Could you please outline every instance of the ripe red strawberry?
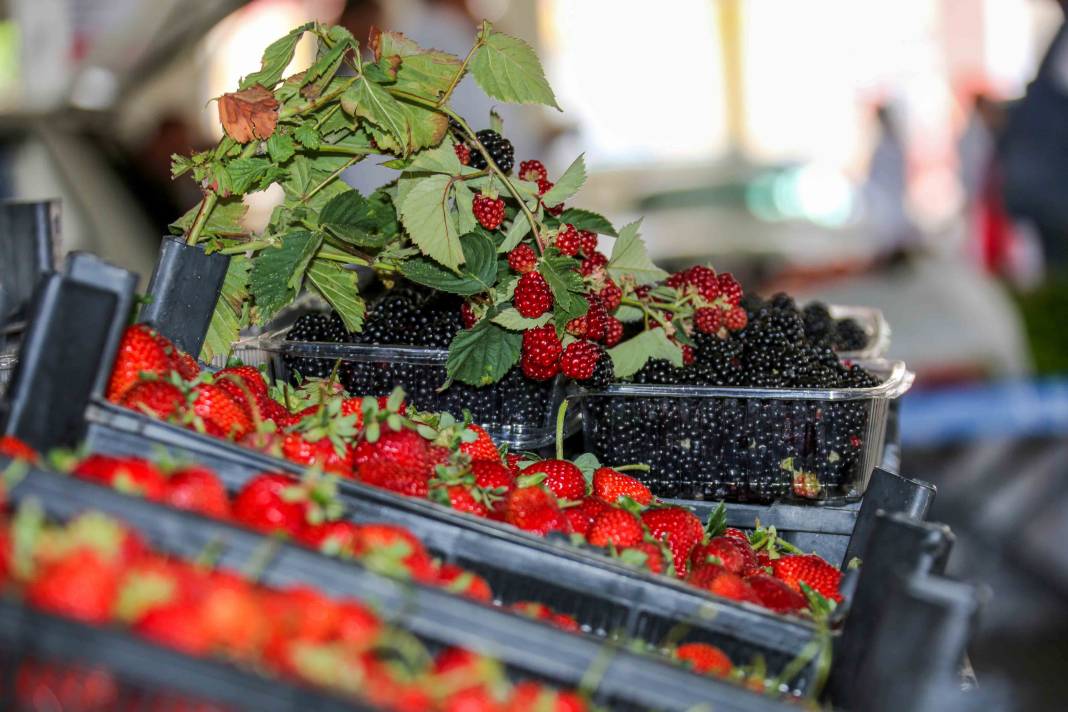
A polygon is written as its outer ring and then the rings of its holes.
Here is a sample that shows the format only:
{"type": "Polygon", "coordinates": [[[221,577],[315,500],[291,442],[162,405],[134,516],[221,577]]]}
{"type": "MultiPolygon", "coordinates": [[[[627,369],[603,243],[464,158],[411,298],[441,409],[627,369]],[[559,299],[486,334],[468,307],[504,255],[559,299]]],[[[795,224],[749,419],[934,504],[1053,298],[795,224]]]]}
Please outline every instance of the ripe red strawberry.
{"type": "Polygon", "coordinates": [[[731,600],[748,602],[760,604],[760,599],[746,581],[739,576],[728,571],[721,566],[714,564],[706,564],[694,569],[687,577],[687,582],[697,587],[708,591],[714,594],[731,600]]]}
{"type": "Polygon", "coordinates": [[[524,274],[535,270],[537,265],[537,255],[533,248],[527,243],[520,243],[508,253],[507,259],[510,269],[517,273],[524,274]]]}
{"type": "Polygon", "coordinates": [[[721,676],[729,675],[733,668],[733,664],[727,655],[720,649],[710,644],[698,642],[694,642],[679,645],[675,651],[675,657],[680,660],[687,661],[695,672],[702,674],[709,674],[721,676]]]}
{"type": "Polygon", "coordinates": [[[505,205],[503,199],[493,197],[480,193],[474,196],[472,208],[473,213],[480,225],[488,230],[496,230],[501,224],[505,217],[505,205]]]}
{"type": "Polygon", "coordinates": [[[258,408],[258,414],[260,418],[266,417],[272,410],[269,404],[268,387],[262,375],[256,368],[246,365],[225,368],[215,374],[214,382],[225,387],[238,403],[249,403],[251,416],[251,406],[258,408]],[[248,396],[252,398],[251,403],[248,396]]]}
{"type": "Polygon", "coordinates": [[[739,331],[745,328],[748,322],[748,318],[746,310],[739,306],[733,306],[726,314],[724,318],[724,325],[731,331],[739,331]]]}
{"type": "Polygon", "coordinates": [[[220,649],[240,659],[253,659],[268,640],[272,623],[265,615],[261,600],[253,586],[243,579],[234,575],[216,573],[212,578],[212,582],[199,605],[203,630],[214,648],[220,649]]]}
{"type": "Polygon", "coordinates": [[[83,712],[102,712],[121,708],[122,690],[114,675],[104,668],[77,666],[52,662],[41,662],[32,658],[23,658],[15,671],[14,667],[8,670],[8,680],[14,680],[13,692],[10,687],[5,690],[10,709],[27,710],[39,710],[48,709],[83,712]]]}
{"type": "Polygon", "coordinates": [[[560,361],[561,372],[566,376],[575,380],[582,381],[587,380],[593,376],[598,360],[602,357],[603,349],[592,341],[580,340],[569,344],[564,351],[560,361]]]}
{"type": "Polygon", "coordinates": [[[763,606],[780,613],[789,613],[803,610],[807,608],[807,602],[804,596],[790,587],[782,581],[762,573],[747,576],[746,581],[754,591],[763,606]]]}
{"type": "Polygon", "coordinates": [[[465,486],[456,484],[458,485],[450,485],[444,488],[444,498],[450,507],[456,510],[480,517],[487,517],[489,513],[487,507],[473,496],[472,491],[465,486]]]}
{"type": "Polygon", "coordinates": [[[547,171],[543,163],[536,159],[521,161],[518,174],[521,180],[535,182],[547,179],[547,171]]]}
{"type": "Polygon", "coordinates": [[[513,304],[521,316],[528,318],[537,318],[552,308],[553,300],[550,288],[544,277],[535,270],[522,275],[517,284],[513,296],[513,304]]]}
{"type": "Polygon", "coordinates": [[[110,620],[118,592],[120,569],[117,563],[107,560],[96,551],[83,547],[44,565],[29,583],[25,591],[25,599],[35,607],[89,623],[104,623],[110,620]]]}
{"type": "Polygon", "coordinates": [[[153,501],[160,501],[165,498],[167,483],[165,476],[152,464],[138,458],[118,458],[94,453],[75,467],[74,474],[81,478],[98,482],[129,495],[140,496],[153,501]]]}
{"type": "Polygon", "coordinates": [[[203,466],[192,465],[173,472],[167,480],[164,501],[171,506],[180,509],[198,512],[207,516],[223,519],[230,518],[230,505],[227,491],[215,473],[203,466]]]}
{"type": "Polygon", "coordinates": [[[470,149],[466,144],[460,143],[456,143],[454,146],[454,151],[461,165],[469,165],[471,156],[470,149]]]}
{"type": "Polygon", "coordinates": [[[561,512],[553,495],[538,487],[516,488],[509,496],[505,506],[505,521],[518,528],[544,536],[552,531],[570,532],[570,524],[565,515],[561,512]]]}
{"type": "Polygon", "coordinates": [[[193,411],[202,422],[209,433],[216,434],[221,433],[223,437],[239,439],[249,432],[252,428],[251,422],[243,407],[236,402],[224,389],[214,384],[201,383],[194,388],[193,411]]]}
{"type": "Polygon", "coordinates": [[[360,525],[347,520],[335,520],[308,526],[299,533],[301,542],[313,549],[332,556],[345,555],[354,555],[356,541],[359,535],[360,525]]]}
{"type": "Polygon", "coordinates": [[[582,628],[572,616],[555,612],[552,608],[540,602],[530,601],[519,601],[509,606],[510,609],[527,616],[548,622],[560,628],[575,632],[582,628]]]}
{"type": "Polygon", "coordinates": [[[429,493],[429,474],[397,462],[378,459],[371,459],[358,466],[357,479],[365,483],[412,497],[423,498],[427,497],[429,493]]]}
{"type": "Polygon", "coordinates": [[[801,591],[800,583],[803,582],[811,588],[825,597],[840,603],[842,599],[839,589],[841,578],[841,572],[816,554],[798,554],[785,556],[770,561],[773,575],[796,591],[801,591]]]}
{"type": "Polygon", "coordinates": [[[665,572],[667,568],[664,550],[662,546],[648,541],[644,541],[632,546],[628,547],[620,554],[625,556],[627,551],[631,551],[638,552],[644,556],[643,566],[649,571],[656,574],[661,574],[665,572]]]}
{"type": "Polygon", "coordinates": [[[482,489],[484,498],[489,501],[490,516],[503,515],[508,494],[515,488],[515,477],[510,470],[499,462],[476,461],[471,463],[471,471],[475,478],[476,485],[482,489]]]}
{"type": "Polygon", "coordinates": [[[38,461],[38,455],[30,446],[15,436],[8,435],[0,436],[0,455],[15,459],[19,459],[34,462],[38,461]]]}
{"type": "Polygon", "coordinates": [[[579,230],[578,233],[580,241],[580,252],[588,257],[597,251],[598,241],[598,237],[596,233],[586,230],[579,230]]]}
{"type": "Polygon", "coordinates": [[[145,380],[137,383],[127,390],[120,400],[121,405],[133,409],[162,420],[167,420],[182,413],[187,403],[186,397],[178,387],[168,381],[158,380],[145,380]]]}
{"type": "Polygon", "coordinates": [[[455,564],[447,563],[440,566],[437,583],[448,591],[476,600],[488,603],[492,602],[493,598],[492,591],[487,581],[482,577],[455,564]]]}
{"type": "Polygon", "coordinates": [[[141,636],[164,646],[192,655],[203,655],[209,651],[212,642],[203,628],[199,606],[184,602],[177,602],[167,605],[150,608],[134,625],[132,629],[141,636]]]}
{"type": "Polygon", "coordinates": [[[626,547],[638,544],[644,536],[644,530],[639,519],[629,511],[622,509],[610,508],[597,517],[590,528],[587,537],[589,543],[595,546],[607,546],[612,545],[618,548],[626,547]]]}
{"type": "Polygon", "coordinates": [[[705,536],[701,520],[690,510],[678,507],[668,507],[646,510],[641,516],[643,522],[655,540],[665,543],[672,554],[677,577],[685,577],[688,570],[688,560],[693,547],[705,536]]]}
{"type": "Polygon", "coordinates": [[[555,690],[540,683],[531,681],[519,681],[513,688],[511,698],[506,702],[505,709],[509,712],[586,712],[588,706],[576,693],[555,690]]]}
{"type": "Polygon", "coordinates": [[[395,463],[429,478],[433,475],[436,466],[445,462],[448,457],[448,451],[444,448],[434,445],[413,430],[402,429],[398,431],[384,430],[376,442],[372,443],[365,440],[359,443],[355,449],[354,462],[361,467],[371,460],[376,459],[395,463]]]}
{"type": "Polygon", "coordinates": [[[324,471],[347,477],[352,477],[354,462],[353,448],[347,444],[340,445],[340,450],[330,438],[326,437],[313,442],[308,440],[306,436],[300,433],[288,433],[282,439],[282,454],[286,459],[299,464],[317,467],[324,471]]]}
{"type": "Polygon", "coordinates": [[[194,380],[200,373],[201,369],[195,358],[191,355],[176,349],[172,355],[172,360],[173,370],[177,371],[182,378],[187,381],[194,380]]]}
{"type": "Polygon", "coordinates": [[[564,513],[570,522],[573,532],[587,536],[594,521],[599,515],[611,508],[608,504],[594,496],[589,496],[582,499],[578,505],[565,508],[564,513]]]}
{"type": "Polygon", "coordinates": [[[144,373],[162,376],[172,369],[171,355],[157,337],[157,333],[146,324],[137,324],[126,329],[120,342],[115,362],[107,390],[107,400],[118,403],[122,396],[139,381],[144,373]]]}
{"type": "Polygon", "coordinates": [[[744,576],[748,575],[757,569],[756,555],[748,545],[744,544],[731,537],[721,536],[713,538],[706,543],[695,546],[690,558],[691,567],[695,569],[708,563],[709,557],[714,557],[730,572],[744,576]]]}
{"type": "Polygon", "coordinates": [[[487,432],[479,425],[472,423],[467,426],[466,430],[475,433],[476,439],[471,442],[461,442],[459,447],[460,451],[470,456],[473,461],[483,461],[500,462],[500,454],[494,442],[487,432]]]}
{"type": "Polygon", "coordinates": [[[570,256],[574,256],[578,254],[580,248],[581,242],[578,232],[572,224],[564,224],[560,228],[554,239],[554,244],[561,253],[570,256]]]}
{"type": "Polygon", "coordinates": [[[723,532],[723,536],[729,537],[741,543],[751,547],[748,535],[741,529],[731,527],[727,527],[723,532]]]}
{"type": "Polygon", "coordinates": [[[241,489],[233,502],[232,511],[235,520],[254,529],[268,533],[280,531],[297,538],[306,526],[307,508],[306,494],[300,484],[288,476],[277,474],[261,474],[248,481],[241,489]]]}
{"type": "Polygon", "coordinates": [[[356,557],[371,569],[384,572],[397,565],[402,566],[403,572],[415,580],[427,582],[433,581],[437,576],[437,571],[431,558],[422,543],[413,533],[401,526],[381,523],[371,523],[360,526],[354,546],[356,557]]]}
{"type": "Polygon", "coordinates": [[[521,476],[535,475],[540,473],[546,475],[542,484],[559,499],[574,500],[582,499],[586,494],[587,484],[581,470],[572,463],[565,460],[548,459],[537,462],[529,466],[522,471],[521,476]]]}
{"type": "Polygon", "coordinates": [[[644,507],[652,503],[653,496],[650,490],[639,480],[608,467],[603,467],[593,471],[593,493],[608,503],[615,503],[620,497],[628,497],[644,507]]]}

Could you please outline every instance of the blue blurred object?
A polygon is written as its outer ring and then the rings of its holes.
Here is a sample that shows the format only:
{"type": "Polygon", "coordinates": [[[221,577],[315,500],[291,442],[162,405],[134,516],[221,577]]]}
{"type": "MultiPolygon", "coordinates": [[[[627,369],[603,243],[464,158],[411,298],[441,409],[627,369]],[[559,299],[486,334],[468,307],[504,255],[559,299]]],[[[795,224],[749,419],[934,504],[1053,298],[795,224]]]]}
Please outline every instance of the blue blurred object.
{"type": "Polygon", "coordinates": [[[906,396],[901,403],[901,442],[907,446],[931,446],[987,438],[1018,438],[1068,435],[1068,376],[1042,379],[1006,381],[934,391],[917,391],[906,396]]]}

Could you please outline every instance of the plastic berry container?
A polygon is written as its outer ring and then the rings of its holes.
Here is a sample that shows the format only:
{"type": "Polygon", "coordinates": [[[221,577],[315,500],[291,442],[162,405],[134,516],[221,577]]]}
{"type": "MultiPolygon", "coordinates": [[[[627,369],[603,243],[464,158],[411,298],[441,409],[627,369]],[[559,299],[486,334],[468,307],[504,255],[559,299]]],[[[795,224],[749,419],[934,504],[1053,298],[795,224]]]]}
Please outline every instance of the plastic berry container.
{"type": "MultiPolygon", "coordinates": [[[[234,346],[234,355],[246,363],[267,366],[271,378],[293,383],[303,358],[325,362],[327,372],[336,366],[339,380],[351,394],[379,396],[390,394],[397,385],[404,389],[408,402],[420,410],[449,412],[461,418],[466,410],[497,441],[519,450],[537,450],[553,443],[556,435],[556,412],[566,396],[565,379],[559,378],[542,382],[526,379],[517,367],[497,383],[477,387],[455,381],[445,388],[448,350],[426,347],[292,341],[285,339],[287,328],[240,341],[234,346]]],[[[565,436],[578,432],[579,414],[571,413],[565,426],[565,436]]]]}
{"type": "Polygon", "coordinates": [[[0,352],[0,397],[2,397],[6,391],[18,360],[17,353],[6,353],[0,352]]]}
{"type": "Polygon", "coordinates": [[[865,348],[858,350],[837,352],[842,359],[860,360],[878,359],[884,357],[888,350],[891,342],[891,329],[881,310],[874,307],[832,304],[827,306],[831,317],[836,320],[852,319],[862,328],[867,338],[865,348]]]}
{"type": "Polygon", "coordinates": [[[857,362],[882,380],[876,387],[837,389],[774,389],[616,384],[602,390],[579,392],[585,448],[603,460],[618,463],[646,463],[651,471],[637,474],[659,497],[695,500],[721,500],[764,504],[779,501],[812,504],[840,505],[861,499],[873,469],[881,463],[890,403],[908,390],[915,378],[903,362],[873,361],[857,362]]]}

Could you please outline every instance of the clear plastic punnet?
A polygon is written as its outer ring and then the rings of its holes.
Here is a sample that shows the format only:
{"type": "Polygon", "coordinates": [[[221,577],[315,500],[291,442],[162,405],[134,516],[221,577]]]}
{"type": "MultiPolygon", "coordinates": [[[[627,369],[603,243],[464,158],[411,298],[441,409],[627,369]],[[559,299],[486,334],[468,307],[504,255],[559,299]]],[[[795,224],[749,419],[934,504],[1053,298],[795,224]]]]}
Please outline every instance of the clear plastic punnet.
{"type": "MultiPolygon", "coordinates": [[[[397,385],[404,389],[408,402],[421,410],[450,412],[458,418],[466,411],[498,442],[504,442],[514,449],[538,449],[551,444],[555,438],[556,412],[565,396],[565,381],[561,378],[540,382],[526,378],[517,365],[497,383],[477,387],[455,381],[445,388],[448,350],[426,347],[292,341],[285,339],[287,330],[279,330],[236,342],[233,355],[252,365],[267,365],[271,378],[296,382],[298,373],[306,373],[308,366],[329,373],[336,369],[338,379],[350,393],[360,395],[388,395],[397,385]]],[[[578,431],[578,416],[575,412],[566,424],[565,432],[569,434],[578,431]]]]}
{"type": "Polygon", "coordinates": [[[828,305],[829,314],[836,320],[852,319],[862,328],[867,338],[865,347],[859,350],[838,352],[841,357],[847,359],[873,359],[882,358],[888,351],[891,340],[891,329],[881,310],[873,307],[844,305],[833,305],[828,305]]]}
{"type": "Polygon", "coordinates": [[[844,389],[774,389],[616,384],[599,391],[584,391],[573,397],[580,401],[585,447],[604,461],[616,464],[645,463],[651,470],[638,474],[660,498],[765,503],[784,501],[814,504],[840,504],[859,500],[875,467],[879,465],[883,452],[889,404],[908,390],[915,377],[902,362],[857,361],[882,381],[876,387],[844,389]]]}

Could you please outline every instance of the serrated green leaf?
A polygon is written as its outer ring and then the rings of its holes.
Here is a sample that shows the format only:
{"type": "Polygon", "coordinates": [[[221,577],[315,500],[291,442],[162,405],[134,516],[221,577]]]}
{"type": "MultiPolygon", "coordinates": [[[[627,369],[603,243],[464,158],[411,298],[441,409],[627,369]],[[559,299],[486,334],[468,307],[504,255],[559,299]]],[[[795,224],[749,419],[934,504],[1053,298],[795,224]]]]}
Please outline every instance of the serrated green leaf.
{"type": "Polygon", "coordinates": [[[437,147],[420,151],[413,156],[408,166],[409,170],[456,175],[460,173],[462,166],[456,154],[454,147],[455,143],[451,140],[442,141],[437,147]]]}
{"type": "Polygon", "coordinates": [[[457,270],[464,260],[455,213],[450,205],[453,179],[444,175],[433,175],[428,177],[402,178],[399,187],[399,213],[404,226],[412,240],[424,254],[450,269],[457,270]]]}
{"type": "Polygon", "coordinates": [[[293,133],[294,138],[304,147],[311,150],[319,150],[321,143],[321,136],[315,127],[307,123],[303,123],[296,127],[293,133]]]}
{"type": "Polygon", "coordinates": [[[509,331],[484,319],[471,329],[458,332],[451,343],[446,367],[448,378],[474,385],[483,385],[496,382],[518,362],[521,349],[522,337],[521,333],[509,331]]]}
{"type": "Polygon", "coordinates": [[[517,214],[509,228],[503,241],[497,248],[498,253],[506,253],[515,248],[530,231],[531,227],[530,222],[526,219],[525,215],[517,214]]]}
{"type": "MultiPolygon", "coordinates": [[[[467,234],[481,227],[474,216],[473,207],[474,194],[463,181],[454,183],[454,196],[457,210],[458,228],[461,234],[467,234]]],[[[491,240],[491,246],[495,248],[491,240]]]]}
{"type": "Polygon", "coordinates": [[[639,220],[622,227],[613,247],[612,253],[606,269],[609,275],[617,282],[621,282],[628,275],[639,285],[656,283],[665,279],[669,276],[667,272],[655,265],[649,257],[645,246],[639,235],[641,221],[639,220]]]}
{"type": "Polygon", "coordinates": [[[411,281],[442,291],[460,295],[467,296],[490,291],[493,287],[497,271],[496,257],[492,243],[485,237],[476,233],[470,233],[460,238],[461,246],[464,256],[464,264],[459,275],[443,268],[434,261],[420,257],[407,260],[401,264],[401,273],[411,281]]]}
{"type": "Polygon", "coordinates": [[[254,298],[259,320],[261,324],[294,299],[305,271],[322,238],[306,231],[291,233],[285,236],[280,247],[260,251],[255,258],[250,280],[250,289],[254,298]]]}
{"type": "Polygon", "coordinates": [[[539,263],[538,270],[548,283],[554,297],[554,311],[569,315],[568,320],[585,314],[589,305],[581,295],[585,290],[581,275],[577,272],[578,262],[572,258],[553,251],[546,254],[539,263]]]}
{"type": "Polygon", "coordinates": [[[307,23],[294,29],[290,33],[270,44],[264,51],[261,62],[261,69],[248,75],[241,80],[239,87],[243,89],[259,84],[270,89],[281,79],[282,75],[292,60],[296,46],[305,32],[311,29],[315,23],[307,23]]]}
{"type": "Polygon", "coordinates": [[[230,189],[233,194],[240,195],[264,189],[274,182],[285,177],[286,172],[265,157],[236,158],[225,165],[231,182],[230,189]]]}
{"type": "Polygon", "coordinates": [[[357,273],[343,268],[337,263],[329,260],[312,259],[307,271],[307,277],[310,284],[337,312],[349,331],[361,331],[366,308],[363,298],[359,295],[357,273]]]}
{"type": "Polygon", "coordinates": [[[592,453],[587,452],[580,455],[573,460],[574,465],[579,468],[588,482],[592,482],[592,478],[593,472],[601,467],[601,464],[596,456],[592,453]]]}
{"type": "Polygon", "coordinates": [[[295,152],[295,145],[293,139],[287,135],[279,131],[275,131],[267,141],[267,148],[271,159],[277,163],[283,163],[293,156],[295,152]]]}
{"type": "Polygon", "coordinates": [[[306,70],[302,79],[302,84],[306,85],[322,78],[329,80],[337,70],[343,58],[344,53],[350,49],[358,49],[358,43],[348,30],[340,26],[332,26],[328,31],[327,36],[333,45],[324,51],[321,50],[325,45],[321,44],[319,53],[316,59],[306,70]]]}
{"type": "Polygon", "coordinates": [[[438,145],[448,132],[448,119],[445,115],[401,100],[400,105],[406,117],[410,131],[409,144],[412,150],[417,150],[428,147],[438,145]]]}
{"type": "MultiPolygon", "coordinates": [[[[218,200],[204,224],[201,234],[205,236],[212,236],[233,237],[247,235],[248,231],[241,223],[248,209],[239,197],[234,196],[218,200]]],[[[192,227],[200,208],[200,202],[169,226],[170,231],[174,234],[184,234],[192,227]]]]}
{"type": "Polygon", "coordinates": [[[557,218],[558,222],[571,224],[577,229],[615,237],[618,233],[607,219],[594,212],[578,208],[568,208],[557,218]]]}
{"type": "Polygon", "coordinates": [[[303,155],[295,155],[288,167],[288,175],[281,185],[288,200],[308,208],[314,216],[334,197],[351,189],[340,180],[334,180],[311,195],[311,191],[349,161],[346,156],[330,156],[320,155],[312,157],[303,155]]]}
{"type": "Polygon", "coordinates": [[[326,230],[339,239],[363,247],[380,248],[399,234],[399,226],[396,220],[396,213],[388,199],[381,193],[376,193],[365,199],[357,190],[349,189],[332,198],[321,210],[319,216],[319,227],[326,230]]]}
{"type": "Polygon", "coordinates": [[[521,331],[545,325],[551,321],[553,316],[552,312],[548,312],[537,318],[532,319],[524,317],[514,308],[506,308],[491,319],[492,322],[512,331],[521,331]]]}
{"type": "Polygon", "coordinates": [[[584,156],[580,154],[555,183],[551,189],[541,196],[542,203],[549,206],[559,205],[574,195],[586,181],[586,170],[584,160],[584,156]]]}
{"type": "Polygon", "coordinates": [[[491,108],[490,115],[490,129],[501,135],[504,135],[503,121],[499,113],[495,110],[491,108]]]}
{"type": "Polygon", "coordinates": [[[217,303],[210,322],[200,354],[200,360],[210,363],[216,356],[227,356],[240,331],[246,324],[246,304],[249,296],[248,285],[252,265],[250,260],[241,255],[233,255],[230,260],[217,303]]]}
{"type": "Polygon", "coordinates": [[[438,50],[426,50],[402,34],[395,32],[381,32],[376,39],[375,48],[377,57],[399,56],[401,61],[396,78],[395,88],[436,100],[449,85],[462,63],[458,57],[438,50]]]}
{"type": "Polygon", "coordinates": [[[545,77],[544,72],[536,54],[530,46],[522,40],[493,30],[489,22],[484,22],[480,34],[481,45],[476,51],[469,64],[470,71],[481,88],[491,97],[507,102],[525,104],[542,104],[559,109],[556,99],[545,77]]]}
{"type": "Polygon", "coordinates": [[[681,348],[669,339],[662,329],[653,329],[644,331],[608,350],[613,362],[615,374],[618,378],[626,378],[637,372],[651,359],[660,359],[667,360],[677,367],[681,367],[683,364],[681,348]]]}
{"type": "Polygon", "coordinates": [[[383,88],[377,84],[362,77],[343,93],[340,99],[342,107],[347,113],[363,118],[391,137],[403,154],[408,155],[411,147],[411,130],[409,126],[407,113],[399,102],[383,88]]]}
{"type": "Polygon", "coordinates": [[[625,323],[634,322],[642,320],[644,313],[641,308],[628,305],[622,305],[612,314],[620,321],[625,323]]]}

